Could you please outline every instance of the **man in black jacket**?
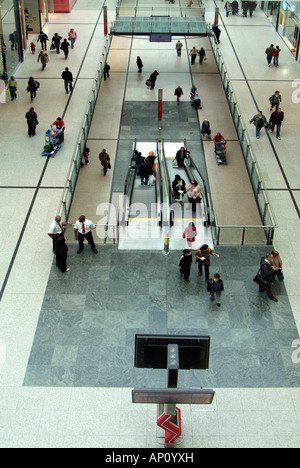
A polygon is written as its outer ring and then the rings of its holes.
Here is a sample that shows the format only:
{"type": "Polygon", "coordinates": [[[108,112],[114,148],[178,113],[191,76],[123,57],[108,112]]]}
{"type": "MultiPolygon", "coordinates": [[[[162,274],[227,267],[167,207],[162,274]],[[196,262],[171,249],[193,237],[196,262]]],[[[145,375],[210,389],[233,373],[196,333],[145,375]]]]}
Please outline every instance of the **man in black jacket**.
{"type": "Polygon", "coordinates": [[[189,279],[191,266],[192,264],[192,258],[191,251],[187,249],[185,249],[184,251],[183,249],[183,254],[179,262],[179,267],[180,273],[184,275],[184,278],[185,282],[190,283],[189,279]]]}
{"type": "Polygon", "coordinates": [[[279,302],[278,301],[274,296],[271,290],[271,284],[273,277],[274,270],[272,264],[273,255],[269,252],[264,259],[264,257],[262,257],[261,262],[261,269],[260,273],[264,280],[268,282],[266,286],[260,286],[259,288],[259,292],[267,291],[267,294],[269,298],[275,302],[279,302]]]}
{"type": "Polygon", "coordinates": [[[69,91],[69,88],[71,93],[73,90],[73,76],[72,74],[69,70],[69,68],[65,68],[65,70],[62,74],[62,78],[64,81],[65,88],[66,92],[67,95],[69,91]]]}
{"type": "Polygon", "coordinates": [[[147,160],[143,163],[142,163],[139,169],[139,175],[141,179],[141,185],[148,185],[150,175],[154,174],[153,173],[153,167],[147,160]]]}

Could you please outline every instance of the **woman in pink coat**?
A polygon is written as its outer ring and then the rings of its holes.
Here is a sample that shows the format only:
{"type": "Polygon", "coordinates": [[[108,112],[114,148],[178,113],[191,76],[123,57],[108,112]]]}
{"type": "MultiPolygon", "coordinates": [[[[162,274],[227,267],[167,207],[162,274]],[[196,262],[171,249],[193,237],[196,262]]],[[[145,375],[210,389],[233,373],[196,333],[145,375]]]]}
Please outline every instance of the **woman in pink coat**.
{"type": "Polygon", "coordinates": [[[185,230],[183,234],[183,238],[187,240],[187,244],[189,248],[190,247],[192,246],[192,243],[194,243],[197,235],[197,230],[194,223],[192,221],[187,228],[185,230]]]}

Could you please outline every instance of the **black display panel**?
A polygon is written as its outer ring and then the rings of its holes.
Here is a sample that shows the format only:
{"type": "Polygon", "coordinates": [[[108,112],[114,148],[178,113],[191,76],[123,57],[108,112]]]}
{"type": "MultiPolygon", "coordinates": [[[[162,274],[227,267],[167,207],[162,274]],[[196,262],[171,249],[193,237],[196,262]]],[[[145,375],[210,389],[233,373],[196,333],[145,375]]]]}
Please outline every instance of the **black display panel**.
{"type": "Polygon", "coordinates": [[[194,369],[209,369],[210,340],[210,336],[191,336],[169,335],[136,335],[135,340],[135,367],[139,368],[168,369],[168,344],[177,344],[179,348],[179,369],[187,370],[194,369]]]}

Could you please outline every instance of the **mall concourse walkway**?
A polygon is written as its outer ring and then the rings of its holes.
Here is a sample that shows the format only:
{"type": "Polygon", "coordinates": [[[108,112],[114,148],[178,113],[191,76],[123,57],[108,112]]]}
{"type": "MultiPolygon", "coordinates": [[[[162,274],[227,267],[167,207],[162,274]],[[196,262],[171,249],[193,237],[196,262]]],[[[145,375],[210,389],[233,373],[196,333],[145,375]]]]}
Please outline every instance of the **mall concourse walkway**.
{"type": "MultiPolygon", "coordinates": [[[[265,249],[222,248],[220,263],[215,258],[213,267],[220,269],[226,286],[222,307],[217,312],[205,294],[205,287],[194,266],[191,284],[194,294],[185,288],[177,273],[178,252],[172,252],[168,258],[155,251],[148,256],[141,252],[119,252],[114,246],[103,246],[98,256],[86,250],[83,257],[76,255],[76,246],[70,246],[70,275],[62,278],[55,266],[47,231],[59,203],[72,154],[69,144],[75,142],[94,73],[92,68],[104,42],[98,1],[78,1],[71,15],[53,15],[46,29],[49,34],[74,27],[80,34],[75,51],[67,61],[78,80],[69,105],[60,76],[65,63],[62,57],[53,56],[46,72],[33,73],[42,86],[34,105],[38,112],[40,125],[36,139],[27,139],[24,115],[30,104],[24,89],[26,81],[36,67],[36,58],[26,54],[26,61],[15,71],[20,87],[17,101],[2,107],[0,196],[2,217],[10,223],[9,236],[5,222],[1,224],[1,262],[0,343],[6,347],[6,358],[1,353],[0,374],[0,447],[163,447],[162,440],[155,427],[155,407],[131,404],[132,375],[142,384],[144,373],[133,370],[129,347],[135,329],[157,332],[163,327],[181,334],[183,322],[190,330],[215,334],[211,372],[204,375],[192,374],[197,386],[213,381],[217,390],[216,399],[211,409],[187,406],[183,409],[183,433],[179,447],[299,447],[299,367],[291,359],[291,343],[299,337],[296,326],[299,322],[299,292],[293,287],[299,264],[299,221],[291,195],[297,196],[299,185],[298,165],[288,163],[295,160],[294,149],[299,146],[297,130],[300,110],[289,101],[292,81],[299,69],[262,13],[257,11],[251,20],[240,17],[224,19],[221,47],[239,99],[245,122],[249,121],[256,110],[253,98],[268,110],[269,90],[276,84],[283,94],[287,119],[280,142],[274,141],[278,158],[271,151],[268,137],[256,141],[252,126],[248,127],[279,225],[274,242],[285,262],[285,285],[276,285],[279,305],[259,295],[251,278],[265,249]],[[59,114],[65,114],[66,136],[64,146],[55,159],[46,162],[40,155],[44,142],[43,133],[59,114]],[[264,52],[266,44],[278,41],[282,46],[281,62],[276,75],[266,66],[264,52]],[[114,367],[119,369],[120,351],[124,351],[121,369],[126,368],[121,388],[115,380],[114,367]],[[106,379],[94,383],[104,367],[106,379]],[[129,297],[126,279],[129,275],[132,288],[129,297]],[[116,343],[120,337],[119,347],[111,346],[112,334],[116,343]],[[232,52],[232,45],[238,54],[240,64],[232,52]],[[282,169],[288,177],[288,187],[282,169]]],[[[115,158],[122,102],[107,95],[105,116],[89,143],[92,150],[91,165],[82,171],[88,181],[96,174],[102,181],[97,155],[103,145],[115,158]]],[[[146,70],[147,74],[169,57],[168,53],[154,53],[146,70]]],[[[117,96],[121,85],[113,69],[109,86],[113,86],[117,96]]],[[[171,105],[177,81],[170,72],[169,101],[171,105]]],[[[206,4],[208,20],[213,21],[215,4],[209,0],[206,4]]],[[[128,65],[128,47],[119,55],[117,48],[111,51],[128,65]]],[[[126,91],[133,102],[136,90],[133,82],[126,91]]],[[[110,196],[110,175],[105,192],[110,196]]],[[[118,190],[123,191],[123,181],[120,177],[118,190]]]]}
{"type": "MultiPolygon", "coordinates": [[[[72,222],[78,212],[86,212],[88,216],[93,216],[100,204],[112,201],[118,208],[120,196],[122,196],[135,138],[141,146],[143,142],[152,142],[155,151],[158,134],[158,127],[162,128],[161,137],[168,143],[186,141],[186,145],[206,182],[211,202],[219,225],[232,226],[261,226],[261,221],[253,192],[222,84],[208,38],[180,39],[185,44],[181,57],[177,57],[175,46],[178,38],[174,38],[171,43],[150,43],[147,37],[114,37],[111,45],[108,61],[111,68],[109,78],[102,82],[97,105],[86,145],[91,149],[90,158],[90,165],[80,173],[70,216],[72,222]],[[205,139],[202,146],[200,129],[204,118],[210,121],[213,136],[220,131],[227,141],[228,165],[218,165],[214,153],[214,143],[205,139]],[[105,147],[112,159],[112,169],[105,178],[98,160],[99,153],[105,147]],[[195,44],[198,51],[202,46],[206,52],[208,60],[201,65],[197,62],[191,66],[189,52],[195,44]],[[194,82],[202,100],[202,109],[197,111],[192,108],[190,98],[190,88],[194,82]],[[145,81],[156,68],[159,73],[154,91],[146,87],[145,81]],[[163,89],[163,120],[158,122],[158,89],[163,89]],[[185,93],[177,104],[174,90],[179,84],[185,93]],[[137,56],[141,56],[144,66],[142,73],[138,73],[136,62],[137,56]]],[[[148,236],[146,248],[163,248],[163,232],[159,232],[149,212],[149,230],[153,231],[155,237],[148,236]],[[156,242],[159,235],[160,242],[156,242]]],[[[137,248],[137,242],[121,242],[122,248],[137,248]]],[[[178,143],[172,154],[167,151],[166,158],[174,158],[182,143],[178,143]]],[[[107,222],[113,223],[116,219],[112,216],[107,222]]],[[[141,194],[140,200],[141,204],[145,196],[141,194]]],[[[135,192],[134,200],[137,201],[138,196],[135,192]]],[[[179,174],[184,169],[177,169],[179,174]]],[[[178,248],[179,243],[172,244],[178,248]]],[[[103,216],[101,223],[106,222],[103,216]]],[[[187,196],[183,200],[188,203],[187,196]]],[[[142,186],[144,192],[148,189],[142,186]]]]}

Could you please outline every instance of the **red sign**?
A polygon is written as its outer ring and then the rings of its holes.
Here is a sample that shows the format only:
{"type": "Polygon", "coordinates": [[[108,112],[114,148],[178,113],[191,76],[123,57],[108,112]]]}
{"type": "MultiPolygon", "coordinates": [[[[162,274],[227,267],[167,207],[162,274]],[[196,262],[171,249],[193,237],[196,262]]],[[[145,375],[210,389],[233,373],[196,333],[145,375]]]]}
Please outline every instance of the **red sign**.
{"type": "Polygon", "coordinates": [[[176,408],[176,415],[167,415],[164,413],[158,418],[157,423],[158,426],[165,430],[165,444],[173,444],[180,437],[182,433],[181,414],[181,410],[178,408],[176,408]]]}

